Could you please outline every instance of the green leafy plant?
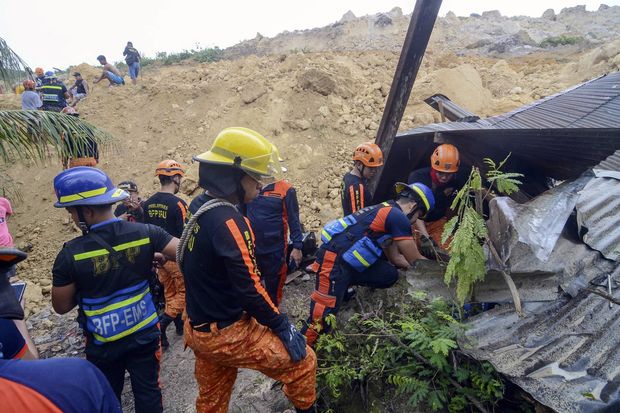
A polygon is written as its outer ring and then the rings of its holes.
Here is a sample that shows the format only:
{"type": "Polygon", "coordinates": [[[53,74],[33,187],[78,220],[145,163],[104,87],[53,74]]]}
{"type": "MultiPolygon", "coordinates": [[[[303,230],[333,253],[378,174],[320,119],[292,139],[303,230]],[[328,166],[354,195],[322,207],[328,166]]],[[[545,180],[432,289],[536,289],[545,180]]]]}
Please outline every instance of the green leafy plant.
{"type": "Polygon", "coordinates": [[[341,406],[353,404],[352,395],[359,394],[365,405],[361,407],[367,411],[373,391],[382,401],[391,401],[397,398],[405,405],[437,411],[443,409],[453,412],[468,411],[470,406],[476,406],[481,412],[496,404],[503,394],[503,384],[490,364],[473,362],[459,355],[457,341],[464,333],[464,326],[451,315],[451,308],[442,298],[430,299],[423,293],[417,292],[409,296],[407,302],[401,305],[399,312],[382,314],[378,311],[365,314],[355,314],[347,323],[345,329],[335,327],[335,319],[330,320],[332,330],[330,334],[322,334],[317,343],[316,349],[319,362],[317,377],[321,399],[336,411],[342,411],[341,406]]]}
{"type": "Polygon", "coordinates": [[[186,50],[177,53],[157,52],[154,58],[150,57],[141,57],[141,66],[146,66],[155,64],[168,65],[176,64],[189,59],[202,63],[207,62],[215,62],[221,60],[223,57],[223,50],[216,46],[212,48],[203,48],[198,45],[197,44],[196,49],[186,50]]]}
{"type": "Polygon", "coordinates": [[[580,36],[576,36],[565,34],[559,36],[547,37],[540,43],[540,47],[545,48],[555,47],[565,45],[571,45],[583,42],[584,38],[580,36]]]}
{"type": "Polygon", "coordinates": [[[455,280],[457,300],[461,306],[470,295],[475,283],[484,280],[486,273],[486,260],[483,245],[489,240],[483,214],[483,203],[492,193],[494,189],[501,194],[509,195],[518,191],[523,175],[519,173],[503,172],[502,170],[510,155],[498,164],[490,158],[485,158],[484,162],[488,169],[485,178],[489,185],[487,189],[482,186],[482,176],[478,167],[473,167],[466,183],[458,192],[450,208],[456,211],[456,215],[446,223],[442,237],[442,243],[449,242],[450,259],[445,272],[444,281],[448,285],[455,280]]]}

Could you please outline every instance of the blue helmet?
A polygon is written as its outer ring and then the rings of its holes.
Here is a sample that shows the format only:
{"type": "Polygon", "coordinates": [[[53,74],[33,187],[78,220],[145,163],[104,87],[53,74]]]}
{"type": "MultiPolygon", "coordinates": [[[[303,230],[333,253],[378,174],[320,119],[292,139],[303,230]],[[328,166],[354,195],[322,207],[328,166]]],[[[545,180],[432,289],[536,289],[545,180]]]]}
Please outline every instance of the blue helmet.
{"type": "Polygon", "coordinates": [[[431,189],[425,184],[418,182],[407,185],[407,184],[401,182],[397,182],[394,187],[396,194],[400,197],[406,197],[415,200],[419,207],[424,211],[422,216],[424,216],[435,207],[435,198],[431,189]]]}
{"type": "Polygon", "coordinates": [[[44,75],[46,76],[44,77],[51,78],[55,77],[55,73],[52,71],[46,71],[44,75]]]}
{"type": "Polygon", "coordinates": [[[58,200],[53,206],[60,208],[79,206],[103,205],[112,204],[130,197],[127,192],[114,186],[110,178],[102,171],[98,169],[90,167],[75,167],[63,171],[54,178],[54,189],[58,200]]]}

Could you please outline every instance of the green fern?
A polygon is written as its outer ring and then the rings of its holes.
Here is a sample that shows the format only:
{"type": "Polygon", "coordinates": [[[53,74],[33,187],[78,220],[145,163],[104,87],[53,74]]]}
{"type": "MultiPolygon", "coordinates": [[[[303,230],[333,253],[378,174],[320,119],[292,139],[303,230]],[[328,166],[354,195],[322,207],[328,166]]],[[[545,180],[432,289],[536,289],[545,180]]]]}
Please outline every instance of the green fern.
{"type": "Polygon", "coordinates": [[[317,342],[316,351],[318,360],[317,383],[321,398],[327,405],[324,410],[342,411],[341,406],[350,406],[357,395],[369,388],[379,392],[381,401],[396,396],[405,396],[408,406],[426,411],[448,410],[455,413],[464,411],[469,404],[467,397],[474,396],[490,407],[494,405],[503,393],[503,386],[493,369],[486,365],[467,361],[456,362],[459,356],[453,352],[457,347],[457,340],[464,335],[464,325],[451,316],[451,306],[442,298],[429,298],[427,294],[413,291],[399,307],[399,313],[378,314],[374,312],[355,315],[348,320],[343,329],[330,320],[332,327],[330,334],[322,334],[317,342]],[[453,384],[459,382],[460,388],[453,384]]]}
{"type": "Polygon", "coordinates": [[[471,294],[475,283],[484,280],[486,273],[486,259],[483,246],[488,240],[488,235],[484,218],[479,211],[483,210],[483,194],[488,194],[495,188],[499,193],[509,195],[518,191],[523,175],[519,173],[504,172],[500,169],[505,165],[510,155],[498,163],[487,157],[483,160],[488,169],[485,178],[489,185],[488,190],[484,189],[482,183],[482,176],[478,168],[473,167],[466,183],[458,192],[451,206],[457,214],[446,223],[442,237],[442,243],[449,242],[450,260],[445,271],[444,280],[447,285],[456,281],[456,293],[458,302],[461,307],[471,294]]]}

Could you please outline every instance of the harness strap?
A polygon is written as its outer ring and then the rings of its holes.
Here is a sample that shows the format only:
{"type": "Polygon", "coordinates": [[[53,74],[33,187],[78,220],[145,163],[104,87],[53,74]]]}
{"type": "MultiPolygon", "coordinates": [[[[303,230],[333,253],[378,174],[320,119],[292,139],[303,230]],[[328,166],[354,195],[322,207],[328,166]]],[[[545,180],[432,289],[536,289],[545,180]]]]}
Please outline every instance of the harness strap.
{"type": "Polygon", "coordinates": [[[199,217],[208,211],[215,208],[224,206],[232,208],[236,210],[236,207],[231,203],[222,199],[217,198],[209,201],[202,205],[195,214],[193,214],[189,221],[185,226],[178,245],[176,253],[176,261],[181,272],[183,272],[182,267],[185,249],[189,241],[190,236],[194,228],[199,217]]]}

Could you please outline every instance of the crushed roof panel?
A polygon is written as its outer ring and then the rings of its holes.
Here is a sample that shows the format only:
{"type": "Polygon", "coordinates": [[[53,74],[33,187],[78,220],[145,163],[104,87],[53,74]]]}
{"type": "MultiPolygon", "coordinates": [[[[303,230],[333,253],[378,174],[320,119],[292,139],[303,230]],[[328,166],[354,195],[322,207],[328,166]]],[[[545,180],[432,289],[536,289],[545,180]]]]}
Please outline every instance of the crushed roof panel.
{"type": "MultiPolygon", "coordinates": [[[[620,305],[609,306],[609,301],[591,293],[583,292],[576,297],[543,304],[530,303],[525,305],[526,317],[521,319],[516,314],[513,306],[503,306],[475,317],[468,322],[469,329],[467,335],[473,342],[463,347],[465,352],[477,359],[489,361],[502,373],[541,403],[559,412],[577,412],[620,411],[619,379],[620,371],[620,305]]],[[[620,298],[620,290],[616,276],[614,297],[620,298]]]]}

